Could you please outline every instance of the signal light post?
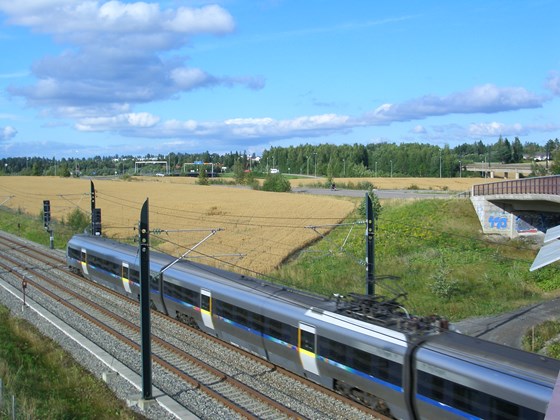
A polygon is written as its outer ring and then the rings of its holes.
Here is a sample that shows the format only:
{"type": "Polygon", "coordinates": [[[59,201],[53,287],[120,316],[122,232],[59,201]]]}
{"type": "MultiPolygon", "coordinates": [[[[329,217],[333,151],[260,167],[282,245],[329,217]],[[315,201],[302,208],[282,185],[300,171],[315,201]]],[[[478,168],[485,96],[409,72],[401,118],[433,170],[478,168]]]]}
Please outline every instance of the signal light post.
{"type": "Polygon", "coordinates": [[[140,282],[141,330],[142,368],[142,382],[143,386],[142,395],[144,401],[153,399],[152,392],[151,338],[150,290],[150,267],[149,244],[149,213],[148,200],[147,198],[142,207],[139,225],[140,282]]]}
{"type": "Polygon", "coordinates": [[[50,227],[51,216],[50,209],[50,200],[44,200],[43,203],[43,217],[44,227],[46,231],[50,234],[50,249],[54,249],[54,238],[53,231],[50,227]]]}

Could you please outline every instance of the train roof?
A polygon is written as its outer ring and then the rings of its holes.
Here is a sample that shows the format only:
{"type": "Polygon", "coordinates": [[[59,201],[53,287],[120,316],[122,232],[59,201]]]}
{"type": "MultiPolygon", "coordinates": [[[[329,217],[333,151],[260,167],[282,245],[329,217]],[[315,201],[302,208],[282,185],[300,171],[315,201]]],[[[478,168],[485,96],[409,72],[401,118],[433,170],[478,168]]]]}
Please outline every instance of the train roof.
{"type": "Polygon", "coordinates": [[[535,375],[547,377],[553,372],[555,377],[560,371],[560,360],[551,358],[534,353],[521,350],[497,343],[451,331],[446,331],[432,337],[426,344],[426,348],[448,354],[452,353],[463,358],[467,358],[482,365],[487,365],[497,363],[501,365],[507,365],[513,371],[523,371],[525,375],[528,372],[535,375]]]}
{"type": "MultiPolygon", "coordinates": [[[[233,272],[184,259],[179,261],[171,267],[168,274],[173,278],[173,273],[181,272],[192,276],[194,271],[200,276],[230,287],[242,288],[251,293],[257,293],[289,303],[298,305],[306,309],[314,307],[326,310],[335,310],[337,304],[331,298],[295,289],[262,279],[233,272]]],[[[110,248],[115,251],[133,258],[138,255],[138,248],[132,245],[126,244],[102,237],[83,234],[74,236],[68,243],[80,247],[86,247],[93,251],[110,248]]],[[[150,250],[150,258],[151,270],[154,271],[154,265],[157,270],[176,260],[174,256],[150,250]]]]}

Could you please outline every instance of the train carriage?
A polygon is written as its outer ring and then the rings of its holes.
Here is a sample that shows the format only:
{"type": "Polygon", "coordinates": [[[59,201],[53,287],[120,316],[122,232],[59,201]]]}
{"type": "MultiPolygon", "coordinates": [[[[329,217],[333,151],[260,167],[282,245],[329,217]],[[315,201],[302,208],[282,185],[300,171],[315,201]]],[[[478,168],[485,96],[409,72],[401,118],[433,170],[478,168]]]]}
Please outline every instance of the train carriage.
{"type": "MultiPolygon", "coordinates": [[[[187,261],[177,261],[169,255],[153,252],[150,256],[150,287],[152,307],[182,321],[261,356],[272,362],[315,381],[396,418],[543,419],[560,367],[560,361],[509,348],[449,331],[441,331],[436,323],[424,329],[418,319],[409,317],[381,320],[372,318],[370,312],[353,314],[347,308],[339,307],[338,301],[288,288],[257,279],[187,261]]],[[[137,300],[140,294],[139,264],[136,247],[93,236],[77,235],[68,242],[67,258],[69,269],[137,300]]]]}

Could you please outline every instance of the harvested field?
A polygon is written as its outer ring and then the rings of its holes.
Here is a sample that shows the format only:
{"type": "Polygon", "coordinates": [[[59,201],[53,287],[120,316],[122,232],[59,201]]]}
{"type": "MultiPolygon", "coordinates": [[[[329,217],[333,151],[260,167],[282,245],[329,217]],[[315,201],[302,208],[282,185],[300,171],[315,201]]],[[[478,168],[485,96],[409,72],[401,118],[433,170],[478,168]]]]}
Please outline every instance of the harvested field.
{"type": "MultiPolygon", "coordinates": [[[[371,178],[335,178],[334,182],[338,184],[352,184],[356,185],[362,182],[371,182],[376,188],[394,190],[414,189],[441,191],[446,191],[461,192],[470,190],[473,185],[491,182],[497,182],[504,181],[504,179],[465,178],[421,178],[373,177],[371,178]]],[[[325,178],[310,178],[306,179],[292,179],[291,182],[292,187],[304,186],[317,183],[326,182],[325,178]]]]}
{"type": "MultiPolygon", "coordinates": [[[[355,202],[339,198],[282,193],[273,193],[233,187],[195,185],[191,178],[147,178],[140,180],[134,178],[130,181],[116,180],[94,180],[97,195],[96,206],[102,209],[103,232],[105,236],[121,239],[130,239],[136,236],[141,206],[149,197],[150,229],[181,230],[199,230],[187,232],[174,232],[152,235],[152,245],[165,252],[179,256],[210,233],[210,229],[224,228],[197,249],[201,253],[235,265],[266,274],[279,264],[294,251],[317,239],[319,235],[305,226],[334,224],[343,220],[355,207],[355,202]]],[[[41,214],[43,200],[50,199],[52,219],[67,219],[69,213],[77,207],[90,214],[90,180],[52,177],[0,177],[0,201],[5,206],[35,215],[41,214]]],[[[217,264],[215,260],[193,252],[191,256],[202,262],[233,270],[233,266],[217,264]]]]}

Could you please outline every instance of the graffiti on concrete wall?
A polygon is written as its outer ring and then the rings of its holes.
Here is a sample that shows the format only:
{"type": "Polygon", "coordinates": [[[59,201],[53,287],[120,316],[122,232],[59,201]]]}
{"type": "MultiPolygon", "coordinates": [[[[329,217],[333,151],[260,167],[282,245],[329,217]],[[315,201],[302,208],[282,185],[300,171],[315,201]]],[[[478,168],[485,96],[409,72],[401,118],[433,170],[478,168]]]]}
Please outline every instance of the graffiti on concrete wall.
{"type": "Polygon", "coordinates": [[[508,227],[508,217],[503,215],[491,215],[488,219],[488,221],[490,229],[500,229],[498,230],[507,229],[508,227]]]}
{"type": "Polygon", "coordinates": [[[544,232],[548,229],[555,226],[560,225],[560,214],[545,212],[516,212],[515,217],[515,230],[520,234],[528,234],[540,232],[544,232]]]}

